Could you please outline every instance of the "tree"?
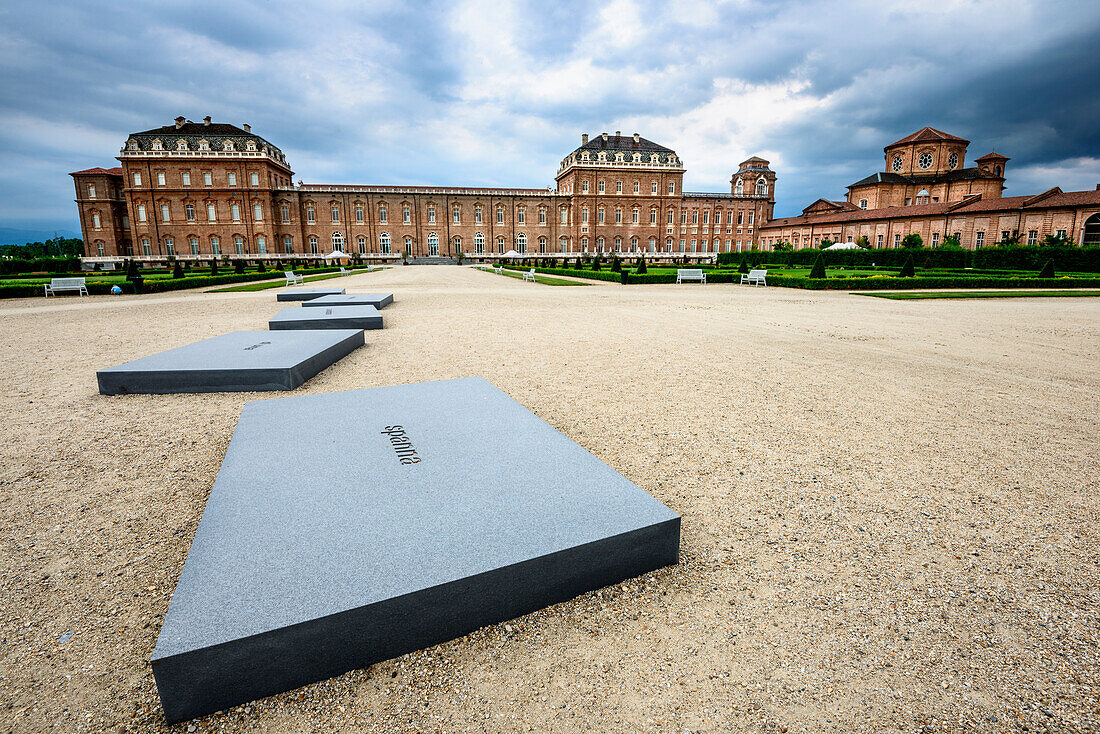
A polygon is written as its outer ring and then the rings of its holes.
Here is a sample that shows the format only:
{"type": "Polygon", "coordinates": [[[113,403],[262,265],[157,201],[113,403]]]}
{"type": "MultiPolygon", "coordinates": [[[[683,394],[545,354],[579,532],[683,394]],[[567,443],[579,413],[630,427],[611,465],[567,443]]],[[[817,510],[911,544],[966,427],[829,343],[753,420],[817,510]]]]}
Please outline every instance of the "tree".
{"type": "Polygon", "coordinates": [[[182,265],[180,261],[176,260],[174,262],[173,273],[172,277],[175,279],[179,279],[184,277],[184,273],[182,265]]]}
{"type": "Polygon", "coordinates": [[[822,238],[819,245],[819,249],[823,250],[836,243],[830,239],[826,238],[822,238]]]}
{"type": "Polygon", "coordinates": [[[868,237],[864,235],[861,235],[855,239],[855,244],[863,249],[871,249],[871,246],[868,237]]]}
{"type": "Polygon", "coordinates": [[[128,281],[133,281],[138,274],[138,269],[136,261],[130,259],[126,261],[126,268],[125,279],[128,281]]]}
{"type": "Polygon", "coordinates": [[[245,265],[244,261],[240,259],[236,259],[234,262],[234,269],[235,273],[239,274],[243,274],[245,271],[245,265]]]}
{"type": "Polygon", "coordinates": [[[823,279],[827,277],[823,255],[819,254],[815,260],[810,273],[809,277],[813,279],[823,279]]]}
{"type": "Polygon", "coordinates": [[[789,241],[785,240],[778,240],[773,246],[773,251],[785,252],[793,250],[793,246],[789,241]]]}
{"type": "Polygon", "coordinates": [[[738,272],[741,274],[748,274],[750,271],[747,255],[743,255],[738,268],[738,272]]]}
{"type": "Polygon", "coordinates": [[[216,258],[211,260],[210,269],[210,275],[212,276],[217,275],[218,271],[216,258]]]}
{"type": "Polygon", "coordinates": [[[580,256],[578,256],[575,261],[574,265],[574,269],[579,270],[583,269],[582,261],[580,256]]]}
{"type": "Polygon", "coordinates": [[[1053,259],[1048,259],[1039,273],[1039,278],[1055,278],[1055,271],[1053,259]]]}
{"type": "Polygon", "coordinates": [[[911,233],[903,237],[901,244],[903,249],[921,249],[923,246],[923,238],[917,233],[911,233]]]}
{"type": "Polygon", "coordinates": [[[907,258],[900,271],[898,277],[915,277],[915,268],[913,256],[910,254],[907,258]]]}
{"type": "Polygon", "coordinates": [[[1021,238],[1018,230],[1010,234],[1004,233],[997,244],[998,247],[1005,248],[1019,246],[1021,238]]]}
{"type": "Polygon", "coordinates": [[[647,267],[646,260],[640,256],[638,259],[638,264],[636,270],[636,274],[647,274],[647,267]]]}
{"type": "Polygon", "coordinates": [[[941,249],[946,249],[955,250],[962,249],[960,238],[954,235],[950,235],[945,237],[941,246],[941,249]]]}
{"type": "Polygon", "coordinates": [[[611,268],[610,268],[612,272],[622,272],[621,263],[617,255],[614,255],[612,259],[611,268]]]}
{"type": "Polygon", "coordinates": [[[266,272],[266,268],[263,260],[259,260],[257,263],[257,272],[260,273],[266,272]]]}
{"type": "Polygon", "coordinates": [[[1064,235],[1046,235],[1042,242],[1042,246],[1047,247],[1076,247],[1076,242],[1068,238],[1064,235]]]}
{"type": "Polygon", "coordinates": [[[601,259],[599,255],[597,254],[592,263],[592,271],[600,271],[600,261],[601,259]]]}

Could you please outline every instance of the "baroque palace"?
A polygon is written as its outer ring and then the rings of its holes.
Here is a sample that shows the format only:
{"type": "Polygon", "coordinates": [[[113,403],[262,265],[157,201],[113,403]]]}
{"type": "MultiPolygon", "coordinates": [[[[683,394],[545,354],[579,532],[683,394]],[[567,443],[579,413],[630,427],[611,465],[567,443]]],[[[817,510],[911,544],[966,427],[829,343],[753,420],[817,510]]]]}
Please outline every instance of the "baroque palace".
{"type": "Polygon", "coordinates": [[[237,256],[279,258],[325,255],[334,249],[373,258],[466,256],[491,259],[512,250],[526,255],[571,256],[588,253],[709,257],[719,251],[747,249],[756,239],[756,229],[772,217],[775,175],[762,158],[745,160],[731,179],[731,193],[693,193],[681,191],[685,169],[675,151],[635,135],[582,135],[582,144],[561,162],[553,189],[519,189],[293,184],[294,175],[281,150],[244,127],[215,123],[208,117],[198,124],[179,116],[172,125],[129,135],[118,157],[121,167],[73,172],[86,254],[93,259],[237,256]]]}
{"type": "Polygon", "coordinates": [[[512,250],[531,257],[618,253],[629,257],[711,259],[717,252],[768,249],[785,240],[797,247],[818,246],[824,239],[848,243],[864,236],[873,247],[898,247],[904,235],[915,231],[932,247],[954,233],[967,248],[979,248],[1013,236],[1031,245],[1049,234],[1100,245],[1100,190],[1065,193],[1056,188],[1034,196],[1002,198],[1007,158],[992,152],[966,167],[967,140],[927,127],[886,147],[886,170],[850,185],[845,201],[818,199],[798,217],[773,219],[776,175],[763,158],[751,157],[732,175],[730,193],[683,192],[684,163],[674,151],[635,134],[582,135],[581,145],[562,160],[552,189],[520,189],[298,184],[282,151],[244,126],[176,118],[173,125],[131,134],[120,149],[119,166],[72,172],[87,260],[235,257],[280,259],[322,256],[334,249],[368,258],[447,257],[496,258],[512,250]]]}

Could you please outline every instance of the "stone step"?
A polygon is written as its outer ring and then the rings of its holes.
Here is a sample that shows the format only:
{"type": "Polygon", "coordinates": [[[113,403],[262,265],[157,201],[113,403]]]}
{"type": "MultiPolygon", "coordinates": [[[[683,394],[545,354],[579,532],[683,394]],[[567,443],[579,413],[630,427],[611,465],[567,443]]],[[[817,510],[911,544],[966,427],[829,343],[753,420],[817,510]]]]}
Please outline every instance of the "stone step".
{"type": "Polygon", "coordinates": [[[457,265],[459,261],[455,258],[447,257],[421,257],[417,258],[410,258],[407,262],[411,265],[457,265]]]}

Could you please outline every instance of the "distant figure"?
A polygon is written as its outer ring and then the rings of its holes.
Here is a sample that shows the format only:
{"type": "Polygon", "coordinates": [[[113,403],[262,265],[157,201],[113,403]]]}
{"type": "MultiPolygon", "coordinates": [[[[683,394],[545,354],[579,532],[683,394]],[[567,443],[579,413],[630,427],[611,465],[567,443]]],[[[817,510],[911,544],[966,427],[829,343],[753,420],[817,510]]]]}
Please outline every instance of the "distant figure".
{"type": "Polygon", "coordinates": [[[122,289],[117,285],[112,286],[112,287],[110,292],[114,295],[119,295],[122,293],[122,289]]]}

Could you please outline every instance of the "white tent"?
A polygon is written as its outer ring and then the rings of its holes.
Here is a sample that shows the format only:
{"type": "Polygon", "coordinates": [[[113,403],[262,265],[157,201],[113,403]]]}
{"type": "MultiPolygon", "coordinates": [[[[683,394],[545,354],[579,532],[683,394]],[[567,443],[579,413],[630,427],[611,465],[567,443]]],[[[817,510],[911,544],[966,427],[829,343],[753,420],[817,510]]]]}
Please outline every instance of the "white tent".
{"type": "Polygon", "coordinates": [[[349,255],[339,250],[335,249],[330,253],[324,256],[326,260],[330,259],[334,259],[338,260],[343,259],[350,259],[349,255]]]}
{"type": "Polygon", "coordinates": [[[521,257],[521,254],[516,251],[517,250],[512,249],[505,253],[502,257],[508,258],[512,258],[521,257]]]}
{"type": "Polygon", "coordinates": [[[831,250],[845,250],[862,249],[860,246],[853,242],[838,242],[822,249],[831,250]]]}

